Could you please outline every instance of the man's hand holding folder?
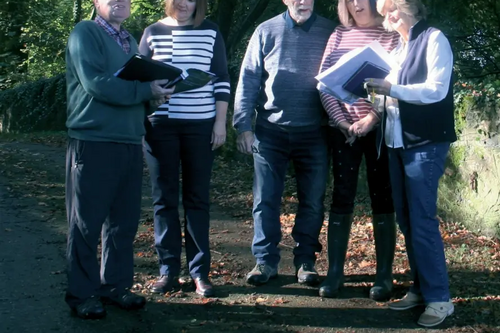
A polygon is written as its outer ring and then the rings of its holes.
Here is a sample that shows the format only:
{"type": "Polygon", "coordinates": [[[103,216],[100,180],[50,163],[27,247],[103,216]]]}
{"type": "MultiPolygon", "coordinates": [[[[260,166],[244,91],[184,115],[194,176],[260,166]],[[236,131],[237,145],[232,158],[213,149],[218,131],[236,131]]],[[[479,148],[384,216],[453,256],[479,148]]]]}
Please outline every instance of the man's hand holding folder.
{"type": "Polygon", "coordinates": [[[135,54],[122,68],[115,73],[115,76],[127,80],[135,80],[143,82],[168,79],[167,83],[164,84],[164,88],[174,88],[172,94],[178,93],[203,87],[216,78],[214,74],[193,68],[185,70],[162,62],[145,57],[139,54],[135,54]]]}
{"type": "Polygon", "coordinates": [[[173,92],[173,88],[166,88],[166,85],[168,85],[169,80],[155,80],[150,83],[151,88],[154,100],[155,99],[159,99],[165,96],[171,95],[173,92]]]}
{"type": "Polygon", "coordinates": [[[169,80],[154,80],[156,81],[152,81],[150,85],[152,90],[153,98],[150,102],[150,107],[154,107],[155,108],[163,104],[168,100],[169,100],[174,91],[175,87],[167,88],[165,87],[168,86],[169,80]]]}

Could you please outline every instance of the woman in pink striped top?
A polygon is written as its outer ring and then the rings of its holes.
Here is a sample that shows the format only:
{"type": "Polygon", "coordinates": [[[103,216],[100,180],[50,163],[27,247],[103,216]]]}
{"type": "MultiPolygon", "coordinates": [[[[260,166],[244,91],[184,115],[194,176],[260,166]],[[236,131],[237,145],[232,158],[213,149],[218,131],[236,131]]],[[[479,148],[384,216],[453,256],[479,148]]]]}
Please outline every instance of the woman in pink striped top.
{"type": "MultiPolygon", "coordinates": [[[[390,299],[392,289],[392,265],[394,256],[396,232],[394,212],[388,168],[387,150],[383,149],[378,159],[376,140],[376,128],[381,118],[370,102],[360,99],[350,106],[329,95],[321,93],[321,99],[329,117],[329,143],[331,148],[334,183],[333,196],[330,211],[328,231],[328,248],[329,268],[327,276],[318,293],[323,297],[337,297],[339,290],[342,286],[344,277],[343,270],[353,216],[359,169],[363,156],[365,157],[372,211],[377,263],[377,273],[375,285],[370,291],[370,298],[378,301],[390,299]]],[[[338,13],[341,25],[336,28],[329,40],[322,61],[321,72],[336,64],[342,55],[354,49],[363,47],[376,39],[389,52],[397,46],[399,39],[398,34],[386,31],[382,25],[382,19],[376,11],[376,0],[339,0],[338,13]]]]}

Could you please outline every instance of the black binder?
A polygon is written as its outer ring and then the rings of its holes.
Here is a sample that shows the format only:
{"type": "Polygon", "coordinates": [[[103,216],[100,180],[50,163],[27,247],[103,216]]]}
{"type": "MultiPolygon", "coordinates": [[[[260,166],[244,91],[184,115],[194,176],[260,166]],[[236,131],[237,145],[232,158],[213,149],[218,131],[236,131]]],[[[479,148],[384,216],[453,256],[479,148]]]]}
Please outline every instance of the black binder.
{"type": "Polygon", "coordinates": [[[135,80],[143,82],[148,82],[158,80],[168,79],[169,81],[164,88],[169,88],[175,85],[174,94],[203,87],[217,78],[214,74],[193,68],[188,69],[185,71],[172,65],[166,64],[160,61],[154,60],[139,54],[135,54],[122,68],[115,73],[115,76],[127,80],[135,80]]]}
{"type": "Polygon", "coordinates": [[[160,61],[154,60],[139,54],[134,54],[120,70],[115,73],[115,76],[127,80],[135,80],[143,82],[148,82],[158,80],[168,79],[170,81],[176,80],[183,75],[182,69],[164,63],[160,61]]]}
{"type": "Polygon", "coordinates": [[[364,83],[367,78],[385,79],[389,73],[389,71],[370,62],[366,61],[349,79],[342,87],[353,94],[362,98],[366,98],[368,95],[366,89],[364,89],[364,83]]]}

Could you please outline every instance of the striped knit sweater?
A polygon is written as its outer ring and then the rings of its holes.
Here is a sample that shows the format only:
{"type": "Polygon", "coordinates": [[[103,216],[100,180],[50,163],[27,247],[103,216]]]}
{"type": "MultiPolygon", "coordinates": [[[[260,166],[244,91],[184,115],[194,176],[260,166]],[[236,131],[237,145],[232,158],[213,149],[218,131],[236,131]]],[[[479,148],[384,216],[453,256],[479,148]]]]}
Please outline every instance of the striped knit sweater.
{"type": "MultiPolygon", "coordinates": [[[[323,56],[320,72],[322,72],[333,66],[343,55],[352,50],[357,48],[366,46],[374,40],[378,40],[385,50],[389,52],[396,47],[399,41],[399,34],[396,32],[386,32],[382,26],[364,28],[356,27],[347,27],[340,25],[335,30],[330,37],[323,56]]],[[[321,101],[329,116],[330,122],[330,126],[337,127],[340,122],[347,121],[351,124],[363,118],[372,112],[379,117],[373,108],[371,104],[363,99],[359,99],[358,101],[351,105],[343,103],[330,95],[324,93],[320,93],[321,101]]]]}
{"type": "Polygon", "coordinates": [[[216,116],[215,101],[230,101],[230,86],[224,42],[216,24],[205,19],[201,25],[195,28],[191,25],[187,26],[168,26],[160,22],[155,23],[146,28],[140,42],[139,51],[144,55],[171,65],[184,69],[195,68],[214,73],[217,77],[216,81],[201,88],[173,95],[169,101],[161,106],[152,115],[181,119],[209,119],[216,116]]]}

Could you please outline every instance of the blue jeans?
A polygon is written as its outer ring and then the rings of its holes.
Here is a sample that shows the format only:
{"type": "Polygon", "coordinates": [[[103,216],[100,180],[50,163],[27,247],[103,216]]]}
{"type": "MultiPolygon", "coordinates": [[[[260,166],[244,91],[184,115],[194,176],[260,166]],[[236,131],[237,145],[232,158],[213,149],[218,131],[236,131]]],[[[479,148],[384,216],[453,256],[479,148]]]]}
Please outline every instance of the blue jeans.
{"type": "Polygon", "coordinates": [[[450,143],[435,143],[409,149],[397,149],[389,148],[389,165],[394,202],[398,223],[405,238],[407,253],[414,283],[410,291],[422,295],[426,303],[433,302],[445,302],[450,300],[449,286],[443,242],[439,229],[439,223],[436,217],[437,213],[437,196],[439,180],[444,172],[445,162],[450,143]]]}
{"type": "Polygon", "coordinates": [[[321,251],[321,246],[318,239],[324,218],[324,197],[328,168],[328,156],[325,133],[322,129],[303,131],[287,131],[280,127],[270,128],[257,125],[255,133],[256,138],[253,146],[254,154],[254,182],[253,189],[254,203],[253,207],[254,229],[254,236],[252,250],[258,264],[277,266],[280,260],[280,252],[278,246],[281,240],[280,207],[288,165],[291,160],[294,166],[297,186],[297,194],[299,203],[292,234],[296,244],[293,252],[295,266],[306,262],[315,263],[315,253],[321,251]]]}
{"type": "Polygon", "coordinates": [[[148,118],[146,125],[146,134],[143,145],[145,158],[150,172],[154,210],[154,221],[155,245],[160,266],[160,275],[179,275],[181,267],[182,237],[182,227],[179,214],[180,166],[182,170],[182,203],[184,210],[184,234],[186,255],[190,273],[193,279],[200,277],[207,278],[209,274],[211,258],[209,243],[210,216],[209,211],[210,206],[209,201],[210,182],[214,155],[210,143],[213,126],[213,119],[204,121],[177,119],[172,119],[162,116],[148,118]]]}

